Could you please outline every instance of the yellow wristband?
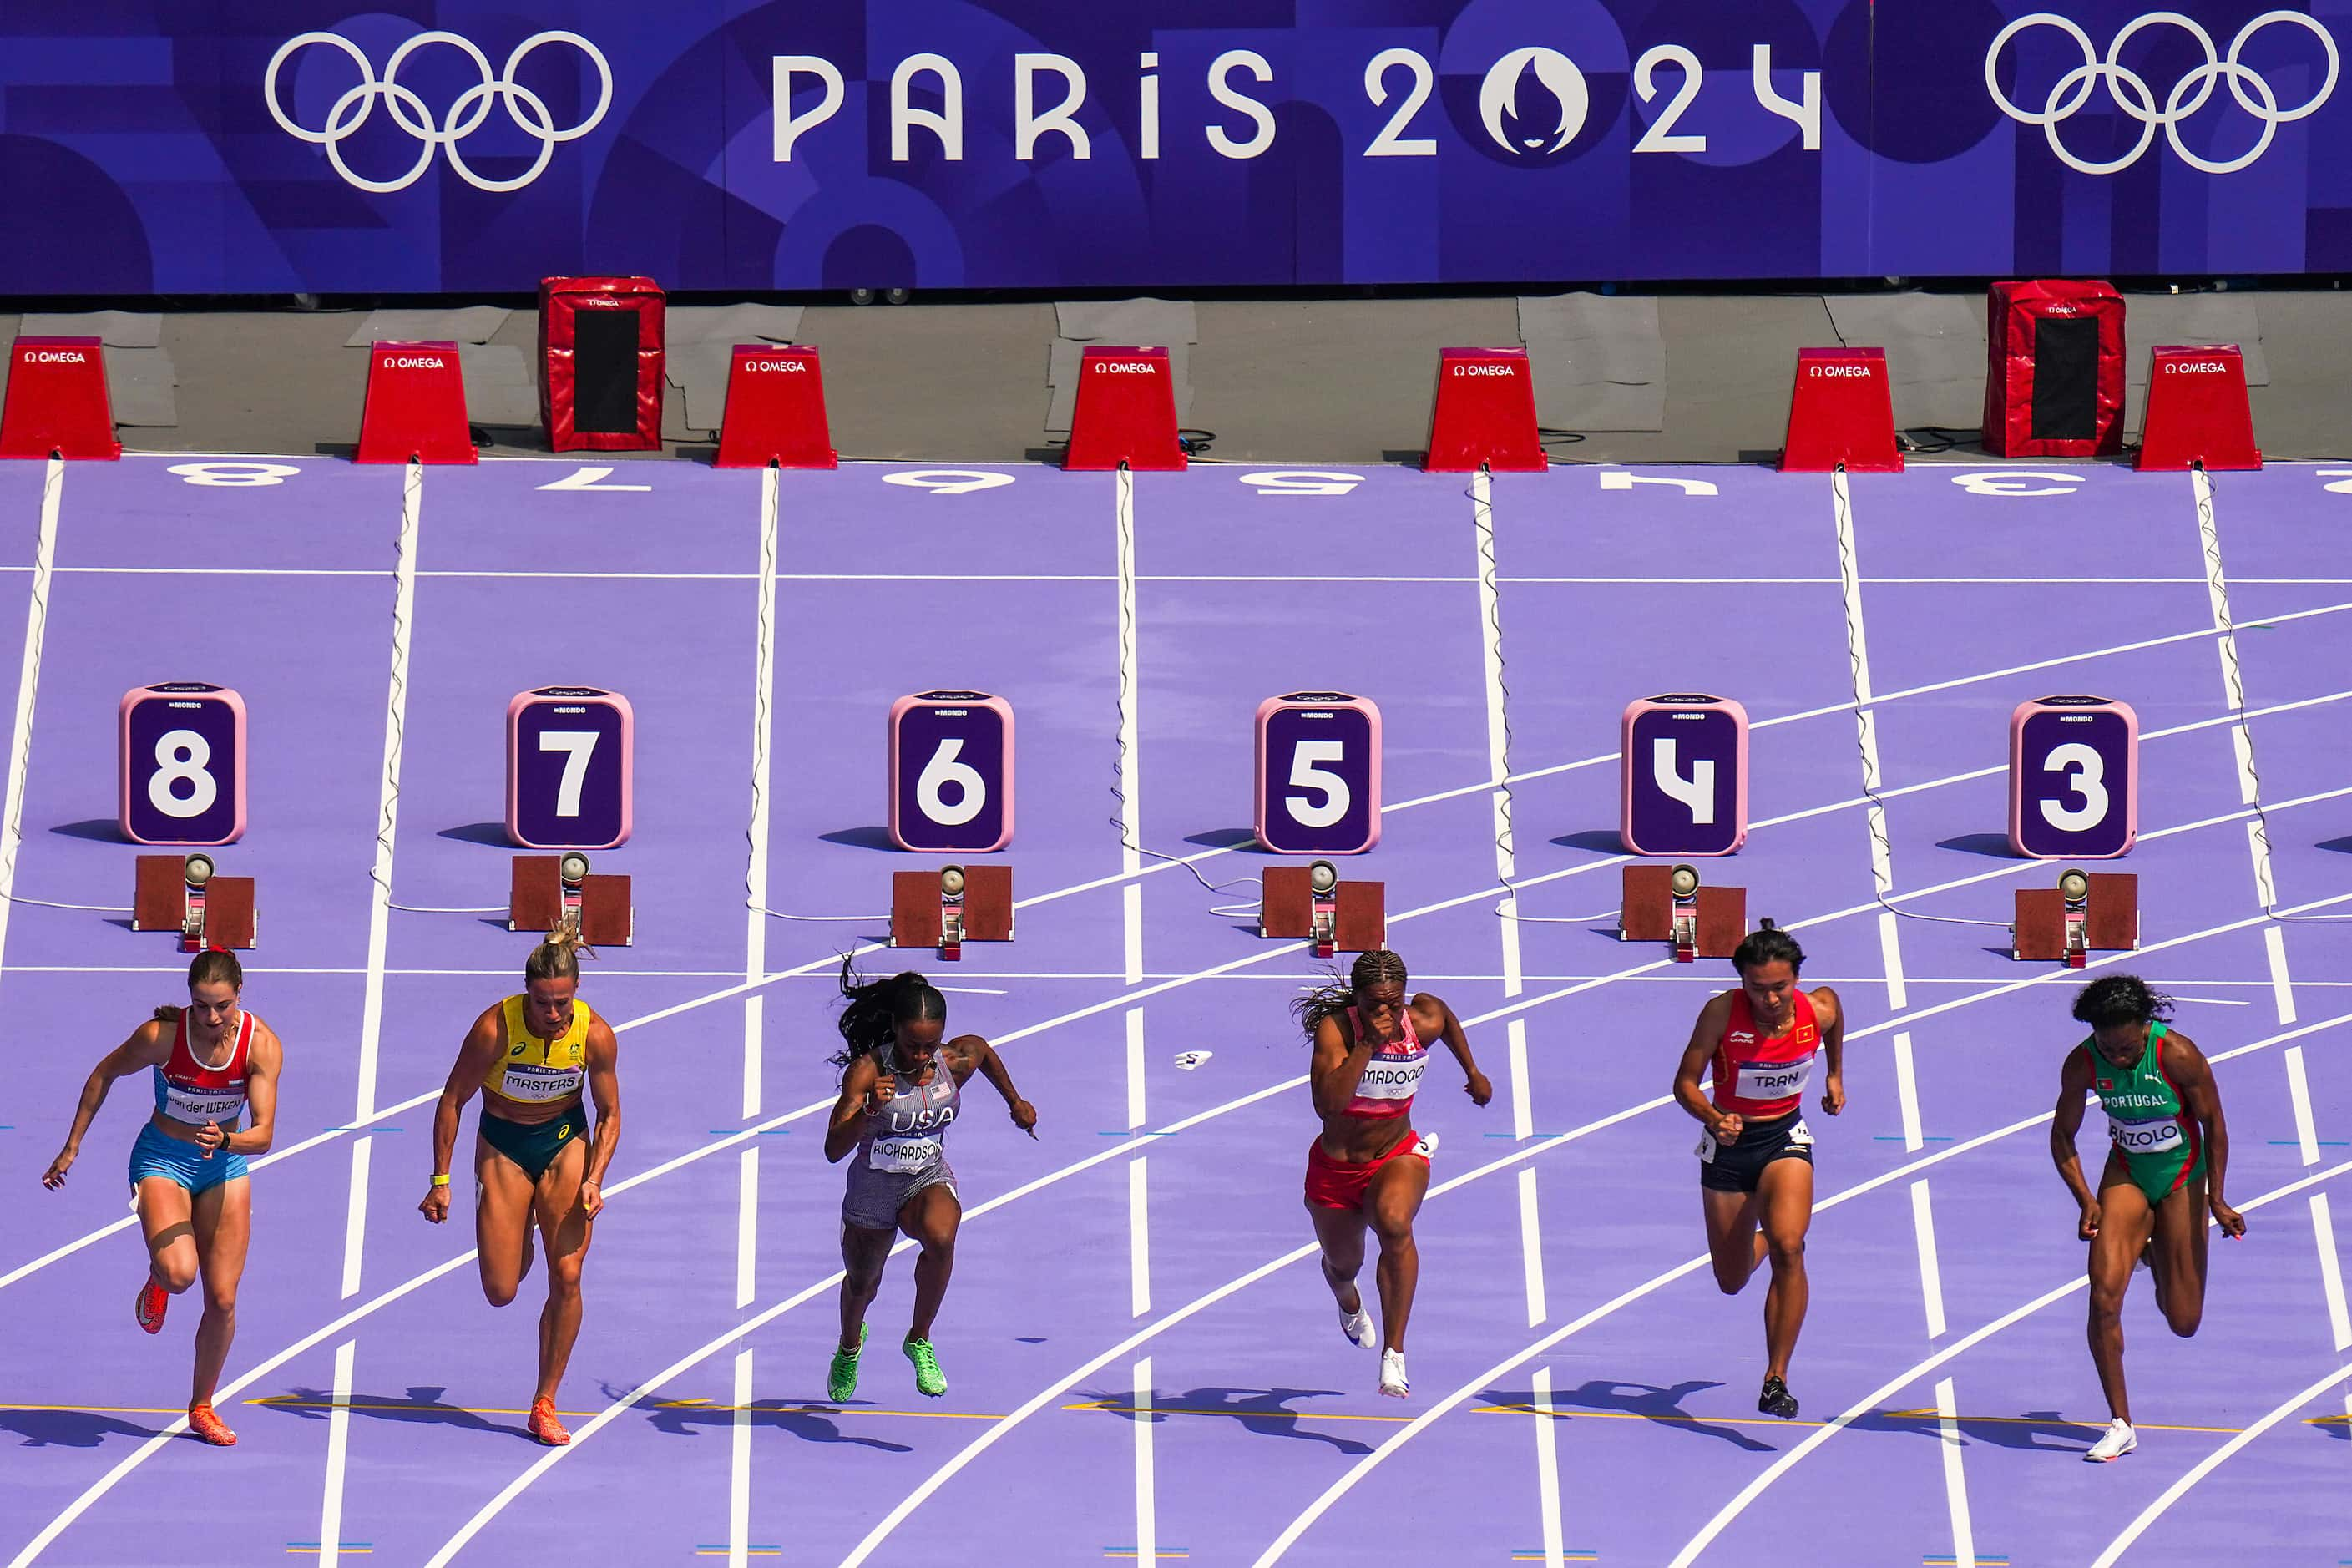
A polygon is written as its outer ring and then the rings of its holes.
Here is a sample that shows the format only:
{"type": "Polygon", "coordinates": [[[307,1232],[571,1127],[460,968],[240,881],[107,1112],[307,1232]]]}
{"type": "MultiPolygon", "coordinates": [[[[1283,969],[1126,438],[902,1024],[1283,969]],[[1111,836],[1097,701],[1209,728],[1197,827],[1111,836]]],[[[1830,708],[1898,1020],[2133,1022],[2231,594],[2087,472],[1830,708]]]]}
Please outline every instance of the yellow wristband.
{"type": "Polygon", "coordinates": [[[447,1186],[452,1179],[448,1173],[435,1173],[430,1178],[430,1184],[434,1186],[447,1186]]]}

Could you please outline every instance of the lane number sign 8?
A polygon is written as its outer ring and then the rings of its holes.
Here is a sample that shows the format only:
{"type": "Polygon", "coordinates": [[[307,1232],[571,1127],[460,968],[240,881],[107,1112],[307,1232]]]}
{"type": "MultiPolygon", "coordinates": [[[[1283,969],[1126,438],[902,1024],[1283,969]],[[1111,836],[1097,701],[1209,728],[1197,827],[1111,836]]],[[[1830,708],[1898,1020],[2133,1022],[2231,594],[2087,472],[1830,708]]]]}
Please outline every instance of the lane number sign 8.
{"type": "Polygon", "coordinates": [[[241,696],[233,690],[204,682],[168,682],[132,689],[122,698],[119,717],[119,823],[125,838],[141,844],[218,845],[239,839],[246,827],[247,717],[241,696]]]}

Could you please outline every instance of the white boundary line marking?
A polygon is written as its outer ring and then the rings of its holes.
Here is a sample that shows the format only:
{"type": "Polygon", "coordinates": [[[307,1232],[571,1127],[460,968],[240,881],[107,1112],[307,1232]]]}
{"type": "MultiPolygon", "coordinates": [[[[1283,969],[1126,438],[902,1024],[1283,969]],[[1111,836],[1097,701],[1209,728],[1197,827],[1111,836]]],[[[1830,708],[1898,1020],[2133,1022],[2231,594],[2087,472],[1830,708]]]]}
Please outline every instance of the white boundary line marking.
{"type": "Polygon", "coordinates": [[[747,1344],[737,1351],[733,1364],[730,1454],[729,1557],[730,1568],[747,1568],[751,1492],[753,1378],[753,1349],[747,1344]]]}
{"type": "MultiPolygon", "coordinates": [[[[1531,1373],[1531,1402],[1535,1416],[1538,1506],[1545,1568],[1565,1568],[1564,1531],[1559,1495],[1551,1368],[1538,1367],[1531,1373]]],[[[1523,1170],[1522,1176],[1532,1177],[1532,1170],[1523,1170]]]]}
{"type": "Polygon", "coordinates": [[[2302,1164],[2308,1166],[2316,1164],[2320,1158],[2315,1126],[2302,1048],[2298,1045],[2284,1053],[2284,1064],[2302,1164]]]}
{"type": "Polygon", "coordinates": [[[1934,1341],[1947,1332],[1947,1326],[1928,1181],[1924,1176],[1911,1184],[1910,1202],[1916,1239],[1927,1337],[1934,1341]]]}
{"type": "Polygon", "coordinates": [[[1538,1326],[1548,1316],[1545,1276],[1540,1238],[1536,1173],[1532,1166],[1522,1166],[1517,1174],[1517,1199],[1528,1327],[1538,1326]]]}
{"type": "Polygon", "coordinates": [[[336,1350],[331,1391],[326,1448],[326,1479],[321,1509],[319,1561],[322,1568],[331,1568],[340,1561],[344,1496],[344,1481],[356,1339],[345,1340],[336,1350]]]}
{"type": "Polygon", "coordinates": [[[1145,1565],[1156,1563],[1158,1557],[1153,1440],[1155,1394],[1150,1357],[1143,1357],[1134,1363],[1132,1384],[1135,1506],[1137,1531],[1137,1563],[1145,1565]]]}
{"type": "Polygon", "coordinates": [[[1912,1038],[1907,1030],[1894,1035],[1894,1063],[1900,1119],[1906,1152],[1917,1152],[1923,1145],[1924,1136],[1918,1104],[1912,1038]]]}
{"type": "Polygon", "coordinates": [[[1485,693],[1485,712],[1494,857],[1497,881],[1503,890],[1496,907],[1505,996],[1517,996],[1524,988],[1517,900],[1511,889],[1517,876],[1507,750],[1507,726],[1490,476],[1483,468],[1470,477],[1478,592],[1477,602],[1485,693]]]}
{"type": "Polygon", "coordinates": [[[1953,1380],[1948,1377],[1938,1381],[1935,1393],[1935,1406],[1938,1419],[1943,1478],[1953,1533],[1955,1568],[1977,1568],[1972,1523],[1968,1502],[1961,1457],[1962,1442],[1956,1417],[1957,1404],[1953,1380]]]}
{"type": "Polygon", "coordinates": [[[1131,1317],[1148,1316],[1151,1309],[1150,1273],[1148,1156],[1138,1154],[1128,1166],[1128,1211],[1130,1247],[1130,1297],[1131,1317]]]}
{"type": "Polygon", "coordinates": [[[2158,1518],[2216,1468],[2274,1425],[2325,1394],[2330,1387],[2352,1376],[2352,1364],[2336,1369],[2260,1417],[2187,1471],[2152,1501],[2104,1549],[2090,1568],[2110,1568],[2158,1518]]]}
{"type": "Polygon", "coordinates": [[[10,748],[5,802],[0,804],[0,950],[4,952],[22,837],[22,821],[40,671],[45,650],[46,628],[65,477],[65,460],[52,456],[46,467],[10,748]]]}
{"type": "Polygon", "coordinates": [[[2309,1204],[2331,1333],[2332,1347],[2338,1352],[2352,1350],[2352,1312],[2347,1312],[2347,1299],[2328,1194],[2322,1192],[2310,1194],[2309,1204]]]}

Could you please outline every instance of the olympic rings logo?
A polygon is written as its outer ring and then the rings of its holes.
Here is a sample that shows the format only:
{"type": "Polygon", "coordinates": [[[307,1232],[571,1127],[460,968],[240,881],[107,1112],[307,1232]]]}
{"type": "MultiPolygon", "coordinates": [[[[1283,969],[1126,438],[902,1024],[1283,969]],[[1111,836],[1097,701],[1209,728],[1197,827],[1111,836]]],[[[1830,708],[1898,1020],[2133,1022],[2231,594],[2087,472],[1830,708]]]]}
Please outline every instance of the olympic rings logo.
{"type": "Polygon", "coordinates": [[[2101,58],[2085,32],[2068,17],[2042,11],[2012,20],[1995,37],[1985,60],[1987,88],[2001,110],[2018,122],[2042,126],[2054,156],[2084,174],[2111,174],[2131,166],[2148,150],[2159,126],[2178,156],[2193,167],[2216,175],[2234,173],[2251,165],[2267,151],[2280,124],[2307,118],[2328,100],[2336,83],[2340,59],[2329,29],[2308,14],[2277,9],[2256,16],[2240,30],[2223,57],[2210,34],[2192,18],[2170,10],[2142,15],[2123,27],[2101,58]],[[2326,79],[2306,102],[2284,110],[2263,76],[2240,60],[2244,47],[2265,26],[2281,21],[2305,27],[2317,37],[2326,56],[2326,79]],[[2075,40],[2084,61],[2060,77],[2039,112],[2020,107],[2002,93],[1995,72],[2003,47],[2021,32],[2040,26],[2056,26],[2075,40]],[[2204,51],[2205,63],[2186,74],[2167,94],[2160,107],[2147,80],[2119,64],[2124,47],[2141,29],[2166,23],[2186,31],[2204,51]],[[2138,139],[2125,155],[2102,163],[2080,158],[2063,145],[2058,127],[2083,108],[2103,78],[2113,102],[2126,115],[2141,122],[2138,139]],[[2234,159],[2214,162],[2184,146],[2178,127],[2209,102],[2217,84],[2226,81],[2235,102],[2263,123],[2254,145],[2234,159]]]}
{"type": "Polygon", "coordinates": [[[542,31],[525,39],[508,56],[502,74],[494,76],[488,58],[472,41],[454,33],[437,30],[420,33],[394,50],[379,79],[365,54],[350,40],[333,33],[312,30],[290,38],[274,53],[264,78],[265,97],[271,115],[289,134],[325,149],[330,163],[349,184],[379,195],[406,189],[425,174],[438,150],[446,149],[451,167],[469,184],[486,192],[511,192],[529,184],[544,172],[558,144],[583,137],[599,124],[612,103],[613,78],[608,61],[589,40],[571,31],[542,31]],[[279,104],[277,78],[289,58],[305,47],[320,44],[341,49],[359,68],[361,81],[337,98],[321,130],[313,131],[297,124],[279,104]],[[534,49],[554,41],[572,45],[594,65],[601,84],[594,108],[579,124],[558,131],[546,101],[514,79],[522,62],[534,49]],[[405,174],[390,180],[373,180],[353,171],[343,159],[340,145],[366,123],[381,99],[394,122],[421,142],[420,155],[405,174]],[[525,172],[509,180],[485,179],[465,162],[458,143],[478,130],[499,102],[518,128],[540,141],[539,154],[525,172]],[[433,43],[459,48],[474,61],[482,80],[461,92],[438,123],[420,95],[396,79],[411,54],[433,43]]]}

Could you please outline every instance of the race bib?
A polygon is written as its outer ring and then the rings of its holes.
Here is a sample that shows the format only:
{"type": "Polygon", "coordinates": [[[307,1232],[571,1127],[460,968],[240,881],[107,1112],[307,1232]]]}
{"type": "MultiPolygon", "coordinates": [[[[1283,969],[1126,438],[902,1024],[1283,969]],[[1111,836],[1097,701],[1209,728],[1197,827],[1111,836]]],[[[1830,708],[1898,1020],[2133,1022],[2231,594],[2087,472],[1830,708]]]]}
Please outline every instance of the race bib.
{"type": "Polygon", "coordinates": [[[1402,1059],[1372,1058],[1361,1075],[1357,1090],[1359,1098],[1378,1100],[1407,1100],[1414,1097],[1426,1063],[1426,1055],[1402,1059]]]}
{"type": "Polygon", "coordinates": [[[2179,1121],[2171,1117],[2144,1121],[2128,1121],[2110,1116],[2110,1136],[2115,1146],[2127,1155],[2153,1155],[2171,1152],[2182,1147],[2183,1136],[2179,1121]]]}
{"type": "Polygon", "coordinates": [[[198,1127],[207,1122],[230,1122],[245,1109],[247,1099],[244,1084],[217,1087],[201,1087],[167,1084],[164,1111],[169,1118],[198,1127]]]}
{"type": "Polygon", "coordinates": [[[578,1069],[511,1065],[504,1068],[499,1091],[508,1100],[529,1103],[545,1103],[569,1098],[579,1092],[583,1076],[578,1069]]]}
{"type": "Polygon", "coordinates": [[[941,1157],[941,1145],[936,1138],[911,1137],[908,1138],[877,1138],[870,1146],[868,1163],[872,1169],[892,1173],[909,1174],[919,1173],[938,1163],[941,1157]]]}
{"type": "Polygon", "coordinates": [[[1774,1101],[1801,1095],[1804,1090],[1816,1058],[1812,1053],[1799,1059],[1775,1062],[1742,1062],[1736,1065],[1735,1094],[1741,1099],[1756,1101],[1774,1101]]]}

